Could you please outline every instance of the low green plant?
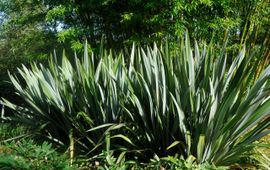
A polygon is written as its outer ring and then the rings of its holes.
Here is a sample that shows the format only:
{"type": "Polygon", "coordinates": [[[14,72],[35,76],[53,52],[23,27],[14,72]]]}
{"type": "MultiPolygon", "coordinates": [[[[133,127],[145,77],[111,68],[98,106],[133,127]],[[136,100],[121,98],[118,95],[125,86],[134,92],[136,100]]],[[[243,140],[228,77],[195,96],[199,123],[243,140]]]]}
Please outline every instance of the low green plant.
{"type": "Polygon", "coordinates": [[[167,157],[165,157],[156,159],[152,159],[150,163],[146,164],[145,170],[146,169],[168,169],[195,170],[225,170],[229,169],[229,167],[223,166],[218,166],[212,165],[208,163],[198,164],[196,162],[196,158],[192,156],[191,156],[186,159],[185,159],[182,157],[180,158],[176,156],[175,157],[169,156],[167,157]]]}
{"type": "Polygon", "coordinates": [[[160,157],[156,157],[152,159],[148,162],[143,161],[139,162],[138,160],[129,160],[128,161],[126,153],[128,152],[123,152],[115,158],[113,151],[112,153],[111,151],[109,155],[105,152],[102,152],[102,153],[83,162],[89,162],[88,165],[84,164],[79,168],[85,169],[90,168],[88,169],[107,170],[115,170],[122,169],[120,170],[131,169],[137,170],[150,169],[159,169],[164,170],[168,169],[195,170],[226,170],[230,168],[231,167],[225,166],[217,166],[208,163],[198,164],[195,157],[191,156],[186,159],[182,158],[184,157],[174,156],[160,157]]]}
{"type": "Polygon", "coordinates": [[[22,138],[27,136],[31,136],[31,135],[27,128],[22,126],[17,126],[14,124],[7,123],[3,121],[3,122],[0,123],[0,144],[6,141],[18,140],[22,138]]]}
{"type": "Polygon", "coordinates": [[[139,163],[133,160],[127,160],[126,157],[126,152],[122,152],[119,156],[115,157],[113,152],[108,153],[104,151],[98,155],[87,160],[92,163],[86,167],[91,169],[108,170],[116,170],[135,169],[143,168],[139,165],[139,163]]]}
{"type": "Polygon", "coordinates": [[[226,52],[226,44],[220,49],[216,50],[217,46],[211,44],[207,45],[195,43],[194,48],[191,47],[189,38],[187,34],[173,50],[166,44],[158,48],[156,44],[154,47],[138,48],[134,45],[129,56],[117,55],[111,52],[101,49],[98,58],[93,55],[89,56],[86,47],[83,59],[76,57],[70,61],[64,54],[60,63],[55,59],[51,59],[48,69],[34,63],[30,70],[24,66],[18,71],[26,83],[26,87],[22,87],[19,80],[15,76],[10,75],[11,80],[21,98],[25,101],[26,105],[15,105],[4,99],[1,102],[18,113],[9,120],[22,123],[40,131],[47,137],[69,149],[71,161],[76,154],[84,154],[88,156],[93,156],[103,150],[114,151],[114,155],[119,155],[124,151],[129,159],[148,160],[154,157],[164,157],[177,154],[181,155],[185,158],[195,155],[197,163],[207,163],[218,165],[230,165],[238,162],[244,157],[249,157],[248,152],[256,146],[254,142],[269,133],[268,127],[270,123],[269,119],[270,101],[268,96],[270,88],[270,66],[265,69],[257,80],[254,72],[259,62],[254,56],[261,54],[255,51],[247,54],[244,47],[232,62],[228,62],[226,52]],[[129,62],[124,61],[128,56],[129,62]]]}
{"type": "Polygon", "coordinates": [[[6,143],[1,145],[0,156],[0,169],[20,169],[24,170],[37,169],[41,169],[45,170],[50,169],[55,169],[68,170],[75,169],[68,165],[68,160],[66,156],[58,154],[52,147],[52,145],[46,142],[44,142],[40,145],[35,144],[32,139],[31,140],[24,139],[19,141],[6,142],[6,143]]]}

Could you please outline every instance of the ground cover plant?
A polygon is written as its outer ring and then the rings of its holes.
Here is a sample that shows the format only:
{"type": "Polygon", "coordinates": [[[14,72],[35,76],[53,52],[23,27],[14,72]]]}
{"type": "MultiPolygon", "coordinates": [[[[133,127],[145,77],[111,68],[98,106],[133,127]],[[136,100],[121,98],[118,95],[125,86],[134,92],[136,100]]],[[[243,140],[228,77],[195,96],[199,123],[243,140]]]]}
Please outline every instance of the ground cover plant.
{"type": "Polygon", "coordinates": [[[22,140],[2,143],[0,151],[0,169],[10,170],[13,169],[27,170],[34,169],[46,170],[51,169],[71,170],[74,169],[68,165],[68,160],[65,156],[58,153],[53,149],[51,144],[44,142],[40,145],[36,144],[33,140],[29,139],[24,139],[22,140]]]}
{"type": "Polygon", "coordinates": [[[2,119],[0,125],[0,169],[6,170],[17,169],[23,170],[34,169],[45,169],[43,170],[52,169],[60,169],[62,170],[75,169],[75,166],[69,166],[69,160],[67,154],[57,151],[57,148],[50,143],[46,141],[38,140],[33,133],[33,132],[28,129],[24,126],[19,125],[15,124],[7,123],[2,119]]]}
{"type": "Polygon", "coordinates": [[[2,104],[14,110],[16,114],[5,119],[37,130],[37,135],[45,137],[64,149],[68,150],[71,162],[83,156],[87,159],[94,157],[105,151],[105,156],[110,157],[124,155],[127,159],[139,161],[150,161],[151,157],[157,159],[178,154],[186,159],[192,156],[196,157],[195,162],[199,164],[206,163],[229,166],[240,162],[256,146],[254,142],[269,133],[269,121],[270,101],[268,96],[270,84],[269,79],[270,67],[266,68],[257,79],[256,70],[259,63],[257,55],[261,55],[259,51],[246,50],[244,46],[230,63],[226,54],[226,44],[222,47],[194,43],[193,48],[187,34],[179,42],[178,47],[171,49],[168,43],[162,45],[142,48],[134,45],[128,57],[121,53],[117,55],[111,51],[107,51],[101,48],[99,55],[88,54],[86,47],[83,58],[77,57],[68,59],[64,54],[60,63],[56,56],[52,57],[48,67],[34,63],[30,69],[24,66],[18,70],[23,80],[24,84],[15,75],[10,75],[10,79],[20,97],[25,101],[25,105],[15,105],[2,98],[2,104]]]}

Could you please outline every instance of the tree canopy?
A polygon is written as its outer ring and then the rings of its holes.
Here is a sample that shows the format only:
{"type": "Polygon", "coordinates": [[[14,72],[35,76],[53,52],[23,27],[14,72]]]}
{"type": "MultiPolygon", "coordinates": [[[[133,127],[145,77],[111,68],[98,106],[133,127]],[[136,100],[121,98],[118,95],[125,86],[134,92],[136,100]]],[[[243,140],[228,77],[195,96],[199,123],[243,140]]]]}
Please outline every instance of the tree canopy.
{"type": "Polygon", "coordinates": [[[140,0],[35,0],[0,0],[0,6],[1,16],[0,39],[1,67],[3,67],[3,63],[11,62],[15,58],[20,63],[22,59],[35,59],[44,57],[59,45],[72,47],[73,50],[81,50],[83,46],[83,42],[87,39],[92,49],[97,48],[102,38],[105,46],[116,48],[136,42],[145,44],[166,39],[173,39],[182,34],[185,29],[189,30],[191,37],[200,40],[210,41],[214,32],[215,34],[215,40],[221,42],[226,33],[231,37],[229,42],[232,46],[237,43],[240,44],[246,41],[250,41],[254,44],[265,44],[269,47],[269,32],[267,31],[270,25],[269,17],[270,13],[270,5],[269,0],[182,0],[150,0],[146,1],[140,0]]]}

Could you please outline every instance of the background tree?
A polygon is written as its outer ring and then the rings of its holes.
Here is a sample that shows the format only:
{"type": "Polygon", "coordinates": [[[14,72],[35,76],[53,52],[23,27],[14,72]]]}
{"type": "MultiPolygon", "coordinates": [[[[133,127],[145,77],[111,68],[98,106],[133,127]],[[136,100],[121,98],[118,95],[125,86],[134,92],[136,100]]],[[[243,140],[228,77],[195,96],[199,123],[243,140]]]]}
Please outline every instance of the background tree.
{"type": "Polygon", "coordinates": [[[44,20],[48,10],[45,5],[41,1],[23,0],[0,0],[0,5],[1,17],[0,34],[0,96],[5,97],[16,100],[14,95],[11,95],[13,90],[9,83],[5,83],[8,79],[7,70],[12,72],[16,70],[14,69],[19,66],[23,63],[26,64],[30,61],[43,59],[47,57],[50,52],[55,48],[57,48],[56,37],[56,33],[54,25],[44,22],[44,20]]]}
{"type": "Polygon", "coordinates": [[[186,27],[189,30],[191,38],[200,41],[211,41],[213,32],[215,42],[222,42],[226,34],[230,37],[229,47],[233,50],[239,48],[243,43],[247,41],[253,46],[263,44],[265,48],[264,61],[268,61],[269,51],[269,35],[268,31],[269,26],[270,4],[269,0],[189,0],[180,1],[176,0],[149,0],[147,1],[139,0],[32,0],[0,0],[1,19],[0,34],[0,72],[5,72],[7,68],[11,69],[19,65],[15,63],[27,62],[30,60],[44,58],[55,49],[61,46],[70,47],[74,50],[79,51],[83,49],[83,42],[87,39],[92,49],[98,49],[101,40],[103,36],[105,46],[110,48],[119,49],[124,45],[128,45],[135,41],[139,43],[146,44],[156,41],[161,41],[165,38],[174,40],[177,36],[182,34],[186,27]]]}
{"type": "Polygon", "coordinates": [[[1,30],[2,40],[6,39],[9,44],[12,48],[4,44],[2,48],[11,50],[7,52],[19,55],[15,48],[19,51],[29,51],[26,55],[34,55],[31,51],[42,53],[47,53],[52,49],[48,46],[56,45],[56,35],[58,42],[67,44],[76,50],[82,49],[82,44],[86,38],[93,48],[97,47],[103,36],[106,46],[117,48],[134,41],[142,43],[147,43],[155,41],[159,41],[166,37],[172,39],[177,35],[181,35],[186,27],[189,31],[193,39],[210,41],[212,32],[216,33],[215,39],[218,41],[223,39],[225,31],[229,30],[229,36],[232,37],[230,44],[234,44],[248,40],[262,44],[265,38],[269,36],[266,30],[269,26],[270,5],[269,0],[242,0],[238,1],[232,0],[186,0],[182,1],[174,0],[151,0],[147,1],[139,0],[130,0],[126,1],[112,0],[20,0],[2,0],[0,3],[0,10],[5,17],[1,30]],[[28,44],[20,42],[29,42],[31,45],[31,50],[20,44],[28,44]],[[41,43],[32,43],[36,40],[41,43]]]}
{"type": "MultiPolygon", "coordinates": [[[[234,43],[241,40],[242,37],[247,37],[246,35],[255,29],[255,27],[260,27],[261,30],[266,29],[269,24],[268,18],[270,5],[268,0],[243,0],[237,1],[231,0],[227,1],[223,0],[187,0],[183,1],[171,0],[151,0],[147,1],[139,0],[120,1],[114,0],[95,0],[55,1],[45,0],[44,3],[50,7],[47,16],[47,21],[56,21],[64,23],[63,29],[59,36],[60,41],[77,38],[81,40],[87,38],[91,45],[95,46],[99,41],[103,35],[109,47],[113,47],[134,41],[147,42],[157,41],[165,37],[180,35],[183,33],[184,27],[188,29],[193,37],[197,39],[208,40],[214,30],[217,34],[216,39],[223,38],[225,30],[229,29],[234,43]]],[[[261,38],[266,37],[262,34],[261,38]]]]}
{"type": "Polygon", "coordinates": [[[58,46],[56,37],[57,31],[57,23],[47,22],[45,20],[47,14],[49,9],[42,1],[38,0],[1,0],[0,3],[1,18],[0,33],[0,72],[7,69],[7,68],[11,69],[17,66],[16,62],[17,63],[26,62],[33,59],[40,59],[45,58],[52,50],[58,46]]]}

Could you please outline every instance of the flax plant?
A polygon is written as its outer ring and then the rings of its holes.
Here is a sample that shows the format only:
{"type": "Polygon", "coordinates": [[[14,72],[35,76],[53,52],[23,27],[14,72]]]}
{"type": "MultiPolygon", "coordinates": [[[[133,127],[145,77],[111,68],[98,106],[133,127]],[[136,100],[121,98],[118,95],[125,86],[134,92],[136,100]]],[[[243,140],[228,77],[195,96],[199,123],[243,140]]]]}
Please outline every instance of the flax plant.
{"type": "Polygon", "coordinates": [[[38,130],[41,134],[63,146],[69,148],[71,157],[74,157],[74,145],[79,145],[80,151],[89,153],[97,148],[104,142],[102,141],[109,126],[111,130],[121,126],[120,125],[114,126],[115,122],[119,122],[123,108],[120,107],[121,102],[126,99],[122,95],[126,89],[123,84],[118,82],[123,82],[122,68],[117,66],[123,64],[124,60],[120,56],[116,61],[112,57],[112,53],[108,54],[104,51],[106,58],[102,59],[95,66],[93,61],[94,55],[88,56],[87,48],[85,48],[84,56],[82,60],[75,56],[75,62],[72,62],[63,54],[61,63],[57,63],[56,55],[50,59],[48,69],[42,65],[32,64],[31,70],[24,66],[18,69],[20,75],[24,80],[27,86],[23,87],[17,76],[10,75],[11,81],[15,87],[19,96],[27,103],[23,106],[16,106],[3,98],[3,103],[17,112],[15,116],[10,117],[11,121],[15,121],[31,127],[38,130]],[[121,89],[122,93],[118,93],[121,89]]]}
{"type": "Polygon", "coordinates": [[[18,71],[26,83],[26,87],[20,86],[20,80],[13,75],[9,76],[19,95],[27,104],[20,107],[4,99],[2,103],[16,111],[15,116],[8,118],[12,121],[17,121],[35,128],[51,139],[57,141],[70,149],[70,157],[74,156],[74,150],[81,148],[82,152],[77,151],[78,154],[87,154],[91,156],[101,150],[106,150],[108,156],[123,151],[131,159],[137,157],[143,159],[158,158],[170,155],[181,155],[186,158],[194,155],[198,164],[207,162],[219,165],[229,165],[236,163],[250,151],[255,146],[254,142],[269,133],[270,96],[270,65],[261,73],[258,79],[255,79],[255,73],[259,62],[255,56],[259,53],[249,51],[248,56],[245,48],[241,49],[231,62],[228,62],[226,51],[226,44],[219,50],[214,44],[207,45],[194,43],[194,47],[192,47],[187,33],[176,48],[171,49],[167,42],[160,47],[156,46],[143,48],[133,45],[130,55],[124,56],[121,52],[118,56],[101,48],[98,62],[94,62],[96,56],[92,53],[89,57],[86,47],[83,59],[75,58],[73,63],[64,55],[60,64],[53,57],[48,68],[35,64],[29,69],[24,66],[18,71]]]}
{"type": "Polygon", "coordinates": [[[155,46],[151,48],[132,50],[129,71],[129,79],[131,82],[129,100],[131,104],[126,106],[126,110],[129,114],[133,127],[132,133],[128,134],[138,147],[151,155],[165,156],[171,154],[181,154],[187,157],[193,154],[199,163],[208,162],[214,163],[218,165],[229,165],[237,162],[243,157],[248,157],[247,153],[255,146],[254,142],[268,133],[270,108],[269,93],[270,82],[269,81],[270,67],[266,68],[254,84],[252,82],[255,78],[255,72],[259,62],[254,55],[261,54],[254,52],[246,57],[246,49],[243,48],[230,64],[227,62],[226,47],[226,43],[218,53],[213,44],[200,46],[195,42],[195,48],[191,47],[188,35],[179,44],[178,48],[172,51],[166,46],[159,49],[155,46]]]}

